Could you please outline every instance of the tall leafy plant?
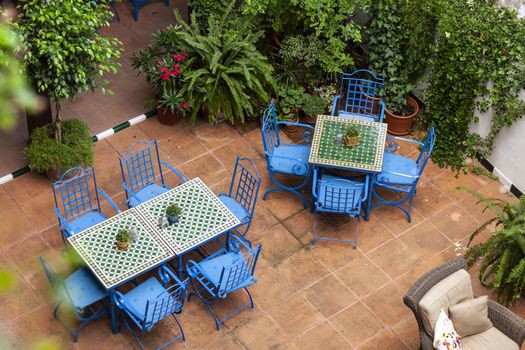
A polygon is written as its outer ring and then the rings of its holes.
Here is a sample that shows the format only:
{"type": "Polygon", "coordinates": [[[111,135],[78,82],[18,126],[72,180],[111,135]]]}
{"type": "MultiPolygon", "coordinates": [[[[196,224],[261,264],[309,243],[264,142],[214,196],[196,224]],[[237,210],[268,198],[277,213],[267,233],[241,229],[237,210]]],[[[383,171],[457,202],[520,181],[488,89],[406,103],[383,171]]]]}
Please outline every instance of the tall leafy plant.
{"type": "Polygon", "coordinates": [[[525,294],[525,196],[514,202],[507,202],[497,199],[485,197],[479,193],[465,188],[461,188],[477,197],[482,204],[495,213],[496,217],[488,221],[471,235],[468,248],[465,257],[470,267],[477,261],[481,260],[479,275],[481,283],[488,288],[496,291],[498,300],[504,304],[513,303],[525,294]],[[491,237],[485,242],[470,246],[473,239],[492,222],[496,222],[496,227],[491,237]]]}
{"type": "Polygon", "coordinates": [[[207,108],[210,123],[214,123],[221,112],[232,123],[236,118],[242,122],[248,117],[252,116],[257,105],[261,102],[269,99],[269,93],[275,86],[272,74],[272,68],[265,57],[257,49],[254,43],[260,37],[260,33],[243,33],[224,29],[224,18],[229,14],[228,10],[222,19],[210,19],[207,34],[204,34],[192,14],[192,25],[186,24],[176,10],[177,21],[183,26],[179,35],[181,44],[193,60],[191,70],[183,74],[186,82],[181,88],[181,92],[187,99],[192,109],[192,120],[194,120],[198,111],[207,108]]]}
{"type": "Polygon", "coordinates": [[[120,43],[117,39],[100,35],[97,30],[101,27],[108,26],[113,15],[104,1],[52,0],[20,0],[20,13],[17,20],[16,25],[24,40],[23,60],[28,74],[38,91],[47,93],[54,103],[56,111],[55,118],[55,137],[60,143],[61,137],[61,102],[65,99],[73,99],[81,93],[90,90],[101,87],[109,82],[104,77],[104,73],[115,73],[118,65],[115,60],[120,56],[119,48],[120,43]]]}

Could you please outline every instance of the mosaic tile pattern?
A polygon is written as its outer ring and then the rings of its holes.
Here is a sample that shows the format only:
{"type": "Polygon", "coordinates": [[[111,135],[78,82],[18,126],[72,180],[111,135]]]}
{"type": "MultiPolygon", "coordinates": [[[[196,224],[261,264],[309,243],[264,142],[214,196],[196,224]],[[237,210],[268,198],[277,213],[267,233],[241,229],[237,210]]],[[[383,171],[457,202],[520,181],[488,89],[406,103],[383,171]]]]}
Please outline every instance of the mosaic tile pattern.
{"type": "Polygon", "coordinates": [[[310,151],[309,162],[315,164],[342,168],[346,168],[376,172],[381,172],[387,128],[387,124],[357,119],[323,115],[318,117],[310,151]],[[348,147],[344,144],[336,144],[334,140],[337,134],[344,134],[345,129],[352,124],[356,125],[360,133],[360,141],[358,146],[352,147],[348,147]]]}
{"type": "Polygon", "coordinates": [[[148,222],[152,224],[176,255],[182,254],[223,233],[240,224],[239,220],[220,201],[217,197],[199,178],[195,178],[155,198],[136,207],[148,222]],[[160,228],[159,218],[165,215],[166,208],[174,202],[184,210],[178,222],[165,228],[160,228]]]}

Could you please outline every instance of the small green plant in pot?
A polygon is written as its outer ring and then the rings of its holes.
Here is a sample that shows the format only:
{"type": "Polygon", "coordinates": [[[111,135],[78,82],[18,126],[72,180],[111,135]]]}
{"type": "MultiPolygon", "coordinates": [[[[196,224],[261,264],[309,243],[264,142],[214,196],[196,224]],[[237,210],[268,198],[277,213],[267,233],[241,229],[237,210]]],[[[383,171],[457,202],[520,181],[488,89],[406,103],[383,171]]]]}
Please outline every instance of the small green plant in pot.
{"type": "Polygon", "coordinates": [[[128,249],[129,245],[132,241],[132,239],[133,235],[131,231],[127,229],[120,229],[117,233],[115,238],[116,238],[117,245],[118,249],[123,250],[124,250],[128,249]]]}
{"type": "Polygon", "coordinates": [[[344,138],[345,145],[349,147],[353,147],[358,145],[359,144],[359,140],[360,134],[359,136],[359,131],[356,125],[350,125],[345,129],[344,138]]]}
{"type": "Polygon", "coordinates": [[[305,114],[307,123],[312,125],[316,125],[317,115],[326,113],[326,104],[324,100],[320,96],[316,95],[308,95],[304,100],[301,108],[305,114]]]}
{"type": "Polygon", "coordinates": [[[180,215],[182,214],[183,210],[181,207],[176,204],[170,204],[166,209],[166,215],[170,224],[172,224],[176,223],[179,219],[180,215]]]}

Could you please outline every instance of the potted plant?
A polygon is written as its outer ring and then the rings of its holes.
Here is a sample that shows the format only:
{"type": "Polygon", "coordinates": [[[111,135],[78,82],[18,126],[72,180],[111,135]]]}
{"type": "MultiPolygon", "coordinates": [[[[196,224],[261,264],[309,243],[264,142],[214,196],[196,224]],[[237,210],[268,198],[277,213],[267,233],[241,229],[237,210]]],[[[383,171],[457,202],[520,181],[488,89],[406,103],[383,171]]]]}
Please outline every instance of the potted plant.
{"type": "Polygon", "coordinates": [[[181,93],[181,88],[186,82],[183,73],[189,70],[194,59],[191,59],[178,38],[181,30],[181,26],[171,26],[152,34],[151,43],[146,47],[133,53],[131,61],[132,67],[138,70],[139,74],[145,74],[148,83],[156,92],[156,105],[159,122],[165,125],[174,125],[178,119],[183,117],[188,110],[188,104],[181,93]],[[187,107],[181,109],[180,105],[184,105],[187,107]]]}
{"type": "Polygon", "coordinates": [[[119,250],[124,250],[128,249],[129,245],[132,241],[132,239],[133,235],[131,231],[127,229],[119,229],[117,233],[115,239],[116,237],[117,246],[119,250]]]}
{"type": "Polygon", "coordinates": [[[14,25],[23,38],[24,46],[22,54],[24,65],[33,86],[37,87],[39,93],[46,93],[54,103],[55,113],[52,126],[34,129],[30,136],[30,144],[26,151],[31,167],[39,171],[50,171],[58,174],[72,166],[92,162],[91,141],[87,142],[86,131],[89,136],[88,128],[80,121],[62,121],[61,104],[64,99],[73,99],[81,93],[99,88],[105,93],[104,85],[109,82],[102,77],[108,73],[115,73],[118,65],[116,59],[120,57],[119,40],[100,35],[98,29],[109,25],[113,15],[107,5],[75,0],[20,0],[20,11],[14,25]]]}
{"type": "Polygon", "coordinates": [[[437,27],[436,13],[432,9],[428,1],[414,0],[399,2],[388,0],[379,0],[371,3],[369,10],[371,19],[367,26],[367,31],[369,35],[369,68],[385,78],[385,88],[381,96],[385,102],[386,107],[385,113],[389,133],[396,135],[403,135],[407,134],[420,110],[417,101],[409,95],[415,84],[425,71],[431,52],[437,27]]]}
{"type": "Polygon", "coordinates": [[[354,147],[358,145],[359,144],[359,140],[360,134],[359,136],[359,131],[356,125],[353,124],[348,126],[345,130],[344,137],[344,141],[347,147],[354,147]]]}
{"type": "MultiPolygon", "coordinates": [[[[297,87],[281,88],[278,93],[279,97],[279,101],[278,106],[282,113],[278,120],[293,123],[299,123],[299,111],[301,107],[304,102],[306,95],[303,87],[299,86],[297,87]]],[[[295,125],[288,124],[283,126],[286,131],[291,133],[295,132],[299,128],[295,125]]]]}
{"type": "Polygon", "coordinates": [[[176,223],[179,219],[180,215],[182,214],[183,210],[181,207],[174,203],[174,204],[169,205],[166,209],[166,215],[168,220],[170,224],[172,224],[176,223]]]}
{"type": "Polygon", "coordinates": [[[301,108],[305,114],[306,121],[308,124],[315,125],[317,119],[317,115],[326,113],[326,104],[324,100],[320,96],[316,95],[307,95],[304,100],[301,108]]]}

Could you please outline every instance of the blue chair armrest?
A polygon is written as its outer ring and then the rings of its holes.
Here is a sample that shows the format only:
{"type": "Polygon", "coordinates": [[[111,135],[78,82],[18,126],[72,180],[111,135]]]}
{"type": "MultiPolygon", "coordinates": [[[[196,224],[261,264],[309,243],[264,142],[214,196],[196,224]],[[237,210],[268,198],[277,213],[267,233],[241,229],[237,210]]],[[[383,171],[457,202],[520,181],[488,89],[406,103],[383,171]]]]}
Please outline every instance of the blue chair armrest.
{"type": "Polygon", "coordinates": [[[121,211],[121,210],[107,194],[101,189],[97,188],[97,192],[103,196],[113,207],[116,211],[118,213],[122,212],[121,211]]]}
{"type": "Polygon", "coordinates": [[[396,142],[388,142],[388,141],[392,140],[399,141],[416,144],[423,147],[424,143],[423,142],[415,140],[403,138],[395,136],[387,136],[386,141],[387,141],[386,148],[385,146],[385,151],[389,153],[393,153],[397,152],[398,148],[398,146],[396,142]]]}
{"type": "Polygon", "coordinates": [[[333,102],[332,106],[331,115],[334,116],[336,115],[336,110],[337,104],[340,98],[340,95],[336,95],[333,102]]]}
{"type": "Polygon", "coordinates": [[[183,181],[183,182],[187,182],[188,181],[186,177],[179,171],[169,164],[163,161],[162,161],[159,163],[165,166],[180,177],[183,181]]]}
{"type": "Polygon", "coordinates": [[[116,290],[112,296],[113,302],[120,309],[126,312],[127,313],[129,317],[133,318],[136,323],[140,325],[141,321],[137,315],[141,315],[140,314],[132,305],[128,303],[125,297],[121,292],[117,291],[116,290]]]}
{"type": "Polygon", "coordinates": [[[211,281],[210,280],[206,273],[202,269],[199,264],[192,260],[189,260],[186,264],[186,271],[187,271],[191,278],[197,279],[201,284],[209,293],[213,295],[215,292],[207,286],[209,284],[204,282],[203,279],[204,278],[209,281],[211,281]],[[194,273],[193,271],[194,269],[198,271],[198,273],[194,273]],[[201,276],[203,277],[199,277],[199,273],[201,276]]]}
{"type": "Polygon", "coordinates": [[[71,227],[67,222],[62,216],[59,211],[58,208],[55,208],[54,211],[58,218],[61,226],[62,226],[68,231],[70,235],[74,235],[75,233],[71,227]]]}
{"type": "MultiPolygon", "coordinates": [[[[389,171],[383,171],[382,170],[381,175],[385,174],[389,174],[397,176],[402,177],[409,179],[416,180],[421,177],[419,176],[421,175],[413,175],[405,174],[389,171]]],[[[379,176],[379,174],[376,178],[376,181],[379,180],[378,182],[383,182],[379,176]]],[[[393,182],[388,182],[386,183],[393,184],[397,184],[393,182]]],[[[400,184],[398,185],[402,185],[404,184],[400,184]]]]}
{"type": "Polygon", "coordinates": [[[179,286],[184,287],[186,287],[188,282],[188,278],[183,281],[182,281],[178,278],[174,272],[165,265],[162,265],[158,270],[158,272],[164,287],[171,281],[172,281],[179,286]]]}
{"type": "Polygon", "coordinates": [[[252,243],[247,243],[245,240],[238,236],[234,234],[232,234],[230,238],[237,242],[234,243],[236,244],[240,247],[245,247],[243,248],[247,251],[251,251],[252,249],[250,244],[252,243]]]}
{"type": "Polygon", "coordinates": [[[308,124],[298,123],[290,122],[281,121],[277,122],[277,125],[293,125],[306,128],[309,129],[314,130],[316,129],[312,126],[308,124]]]}
{"type": "Polygon", "coordinates": [[[380,101],[380,111],[379,118],[378,122],[382,123],[384,118],[385,108],[386,108],[384,102],[382,101],[380,101]]]}
{"type": "Polygon", "coordinates": [[[138,202],[139,204],[143,202],[126,184],[127,183],[123,182],[122,185],[126,192],[138,202]]]}

